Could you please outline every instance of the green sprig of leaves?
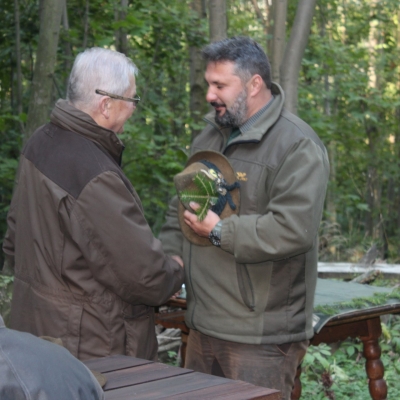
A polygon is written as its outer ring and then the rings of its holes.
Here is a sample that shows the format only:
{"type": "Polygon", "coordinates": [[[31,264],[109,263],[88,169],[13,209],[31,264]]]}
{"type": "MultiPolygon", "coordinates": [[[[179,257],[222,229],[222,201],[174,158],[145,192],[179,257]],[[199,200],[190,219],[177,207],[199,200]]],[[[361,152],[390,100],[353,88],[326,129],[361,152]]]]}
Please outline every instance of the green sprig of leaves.
{"type": "Polygon", "coordinates": [[[218,193],[214,181],[213,181],[205,175],[201,173],[199,173],[194,176],[193,181],[196,186],[196,189],[184,190],[179,193],[180,200],[184,203],[196,202],[200,207],[194,211],[200,221],[204,220],[204,219],[207,214],[208,209],[212,207],[218,200],[218,193]]]}

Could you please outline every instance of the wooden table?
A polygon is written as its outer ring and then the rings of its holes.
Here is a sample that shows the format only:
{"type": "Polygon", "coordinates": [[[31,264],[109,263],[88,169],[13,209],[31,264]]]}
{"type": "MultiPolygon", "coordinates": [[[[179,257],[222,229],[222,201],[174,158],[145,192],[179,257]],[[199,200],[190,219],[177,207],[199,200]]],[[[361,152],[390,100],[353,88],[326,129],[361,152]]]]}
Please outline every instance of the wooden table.
{"type": "MultiPolygon", "coordinates": [[[[331,317],[321,328],[316,328],[316,333],[311,341],[311,345],[317,345],[321,343],[334,343],[338,341],[344,340],[349,337],[354,338],[359,338],[363,343],[363,354],[366,359],[366,372],[369,379],[369,392],[373,400],[385,400],[387,397],[387,385],[383,378],[384,374],[384,367],[380,359],[381,351],[378,340],[382,332],[381,325],[380,316],[387,314],[395,314],[400,313],[400,303],[394,303],[368,309],[351,311],[331,317]]],[[[168,304],[173,307],[179,307],[183,309],[172,312],[158,313],[156,316],[156,323],[160,324],[167,328],[179,328],[182,332],[182,339],[181,356],[183,363],[185,357],[187,338],[189,331],[184,321],[184,317],[186,306],[186,299],[172,299],[168,304]]],[[[301,383],[300,379],[301,371],[301,366],[299,366],[294,387],[291,398],[293,400],[298,400],[301,396],[301,383]]],[[[326,288],[320,288],[322,292],[321,298],[325,294],[326,288]]],[[[352,288],[345,281],[343,288],[352,288]]],[[[336,286],[341,284],[335,281],[333,291],[336,291],[336,286]]],[[[325,304],[325,300],[319,298],[319,304],[325,304]]]]}
{"type": "Polygon", "coordinates": [[[179,400],[227,399],[234,400],[251,399],[280,400],[280,391],[256,386],[245,382],[232,380],[196,372],[192,370],[175,367],[147,360],[121,355],[107,357],[84,361],[84,364],[90,369],[101,373],[108,379],[104,388],[106,400],[132,400],[170,399],[179,400]]]}

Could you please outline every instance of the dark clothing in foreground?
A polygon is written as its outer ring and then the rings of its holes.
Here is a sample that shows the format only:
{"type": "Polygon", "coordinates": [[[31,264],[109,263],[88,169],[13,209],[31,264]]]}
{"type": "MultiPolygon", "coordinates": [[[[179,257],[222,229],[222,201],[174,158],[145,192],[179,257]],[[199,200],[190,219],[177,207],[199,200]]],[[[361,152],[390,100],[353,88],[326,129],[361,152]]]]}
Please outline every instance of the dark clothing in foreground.
{"type": "Polygon", "coordinates": [[[11,330],[6,328],[0,316],[0,399],[5,400],[47,400],[51,399],[64,400],[104,400],[104,394],[98,382],[86,366],[70,354],[67,350],[60,346],[38,338],[30,334],[11,330]]]}
{"type": "Polygon", "coordinates": [[[178,263],[164,253],[160,241],[155,238],[145,218],[139,197],[120,167],[123,145],[115,133],[96,124],[90,116],[63,101],[58,101],[51,115],[51,122],[39,128],[28,142],[21,155],[18,182],[8,216],[8,230],[3,248],[15,270],[14,291],[11,312],[11,328],[41,336],[61,338],[65,347],[75,356],[81,360],[118,354],[122,354],[156,360],[157,352],[153,307],[163,303],[181,288],[183,280],[183,270],[178,263]]]}

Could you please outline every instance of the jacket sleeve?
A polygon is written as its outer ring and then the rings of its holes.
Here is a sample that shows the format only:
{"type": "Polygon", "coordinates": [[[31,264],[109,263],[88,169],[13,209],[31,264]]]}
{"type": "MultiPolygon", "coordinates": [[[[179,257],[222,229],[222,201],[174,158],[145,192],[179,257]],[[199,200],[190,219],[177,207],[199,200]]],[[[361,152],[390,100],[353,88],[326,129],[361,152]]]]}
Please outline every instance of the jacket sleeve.
{"type": "Polygon", "coordinates": [[[178,217],[178,203],[179,201],[177,196],[175,196],[170,200],[169,206],[166,217],[166,222],[162,227],[160,232],[159,237],[167,254],[174,255],[178,255],[182,257],[182,249],[183,235],[180,228],[178,217]]]}
{"type": "Polygon", "coordinates": [[[303,139],[294,145],[280,165],[268,194],[269,200],[265,207],[265,213],[252,215],[232,216],[223,220],[221,248],[234,255],[237,263],[256,263],[277,260],[290,257],[307,252],[315,243],[322,214],[329,173],[329,161],[325,150],[309,139],[303,139]]]}
{"type": "Polygon", "coordinates": [[[132,304],[143,304],[154,306],[162,304],[181,288],[184,273],[182,267],[174,260],[165,254],[159,240],[154,237],[151,230],[144,217],[141,206],[127,188],[118,175],[113,172],[107,171],[96,177],[86,185],[76,202],[71,212],[71,234],[74,241],[79,245],[83,255],[95,279],[124,300],[132,304]]]}

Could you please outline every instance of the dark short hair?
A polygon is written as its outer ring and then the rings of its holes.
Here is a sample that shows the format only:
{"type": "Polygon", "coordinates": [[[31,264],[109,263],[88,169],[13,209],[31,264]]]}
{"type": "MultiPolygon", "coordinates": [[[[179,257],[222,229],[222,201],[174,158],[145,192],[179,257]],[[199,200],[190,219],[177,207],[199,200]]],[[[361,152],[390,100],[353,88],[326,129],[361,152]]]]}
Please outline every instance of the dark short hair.
{"type": "Polygon", "coordinates": [[[206,63],[230,61],[235,64],[235,73],[240,77],[243,82],[247,82],[253,75],[257,74],[261,76],[268,89],[271,89],[272,80],[271,79],[271,70],[270,63],[266,54],[262,48],[257,42],[250,38],[246,37],[237,36],[212,43],[206,46],[201,52],[206,63]]]}

